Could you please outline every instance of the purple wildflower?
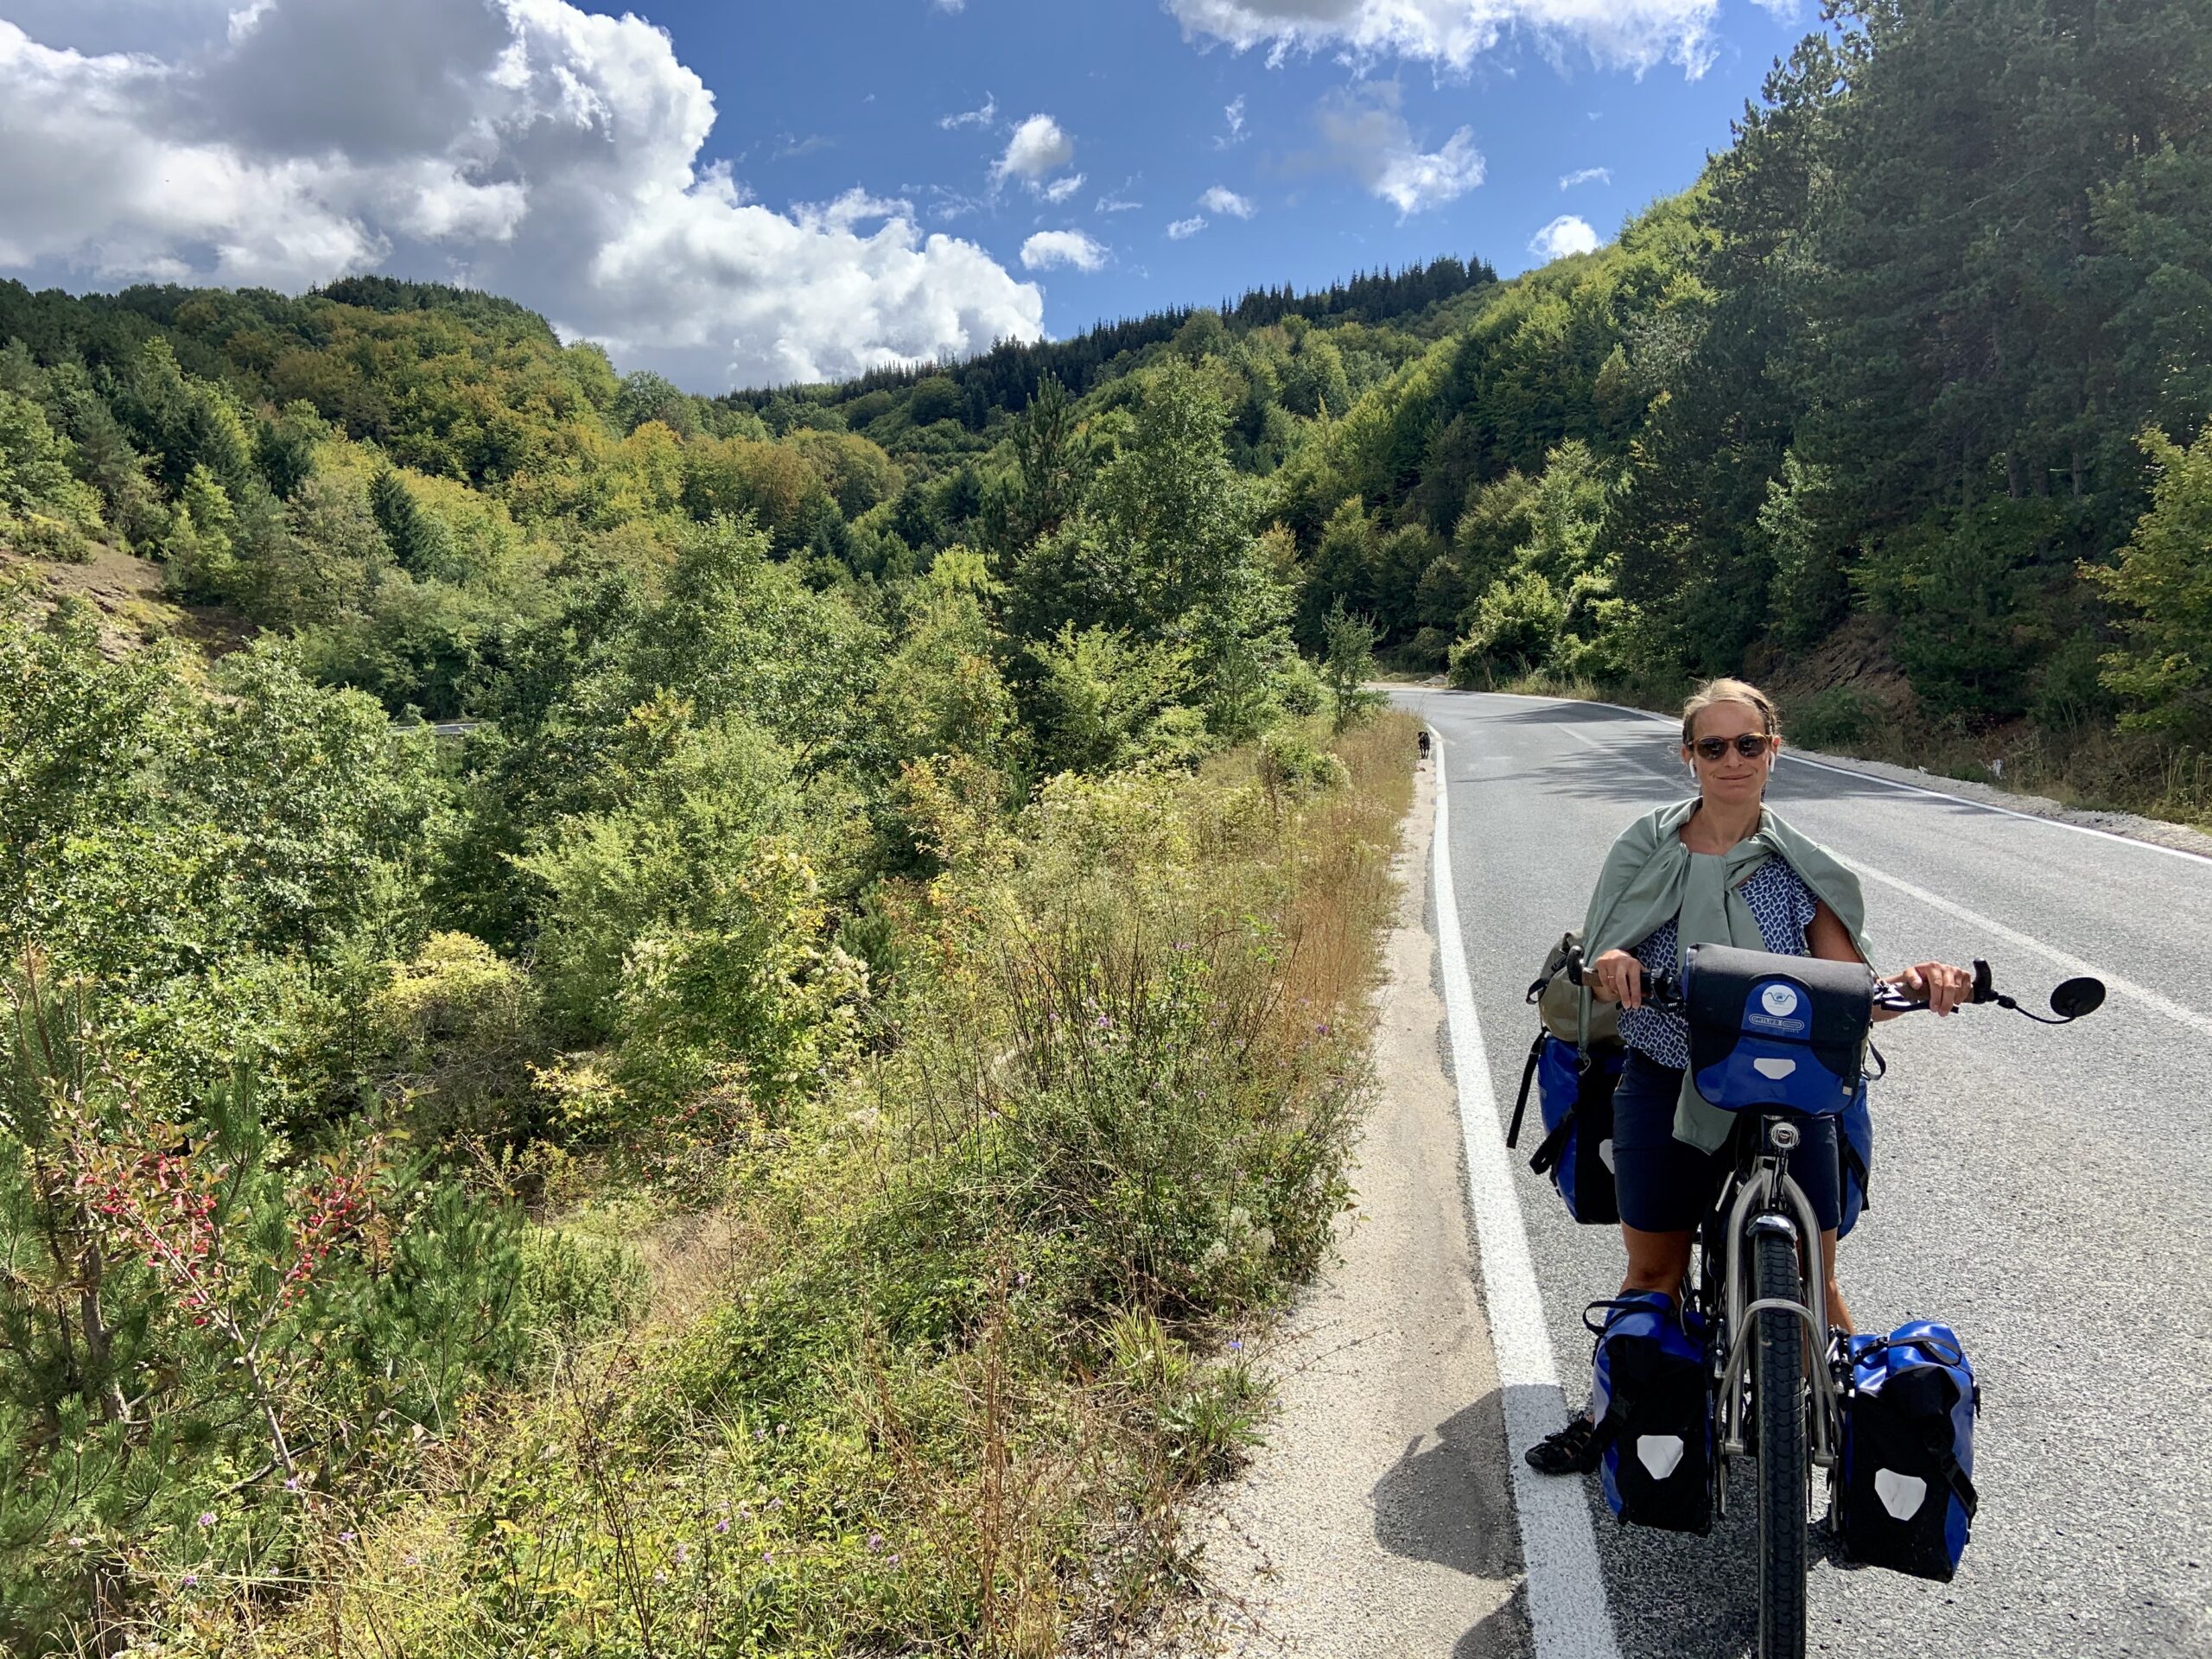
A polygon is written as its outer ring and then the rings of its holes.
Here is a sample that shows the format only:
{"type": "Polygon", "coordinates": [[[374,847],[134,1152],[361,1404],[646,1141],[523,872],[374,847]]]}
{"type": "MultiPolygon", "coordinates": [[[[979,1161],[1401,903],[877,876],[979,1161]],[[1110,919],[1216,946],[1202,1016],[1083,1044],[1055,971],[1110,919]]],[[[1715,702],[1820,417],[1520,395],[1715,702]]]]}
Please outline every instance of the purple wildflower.
{"type": "Polygon", "coordinates": [[[201,1511],[197,1517],[197,1524],[203,1529],[212,1528],[216,1524],[217,1517],[213,1511],[201,1511]]]}

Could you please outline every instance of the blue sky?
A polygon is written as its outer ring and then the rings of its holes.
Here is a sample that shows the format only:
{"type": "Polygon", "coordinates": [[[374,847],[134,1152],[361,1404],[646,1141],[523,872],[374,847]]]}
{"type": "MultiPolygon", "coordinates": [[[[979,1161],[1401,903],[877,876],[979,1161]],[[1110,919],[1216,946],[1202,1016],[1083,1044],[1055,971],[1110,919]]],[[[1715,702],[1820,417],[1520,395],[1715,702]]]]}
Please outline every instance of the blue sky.
{"type": "Polygon", "coordinates": [[[1077,333],[1095,321],[1458,252],[1513,271],[1613,234],[1626,215],[1690,182],[1778,55],[1813,23],[1809,0],[868,0],[804,5],[649,0],[641,13],[549,0],[0,0],[0,273],[82,290],[149,279],[298,289],[362,269],[472,283],[537,306],[565,333],[603,340],[623,367],[653,366],[697,390],[848,374],[880,362],[980,349],[999,336],[1077,333]]]}
{"type": "Polygon", "coordinates": [[[1530,240],[1560,214],[1578,215],[1609,240],[1626,215],[1688,184],[1779,55],[1811,25],[1744,0],[1718,8],[1712,65],[1694,79],[1677,63],[1601,68],[1580,46],[1516,37],[1475,58],[1467,69],[1394,57],[1348,65],[1337,52],[1293,53],[1271,67],[1268,50],[1190,40],[1164,7],[1140,0],[969,0],[958,12],[901,0],[821,9],[664,4],[651,12],[716,92],[723,114],[709,148],[769,201],[825,200],[851,187],[913,199],[929,221],[976,239],[1011,267],[1034,232],[1077,229],[1111,251],[1096,273],[1061,266],[1039,275],[1052,332],[1281,281],[1313,286],[1357,269],[1447,253],[1479,254],[1507,274],[1541,262],[1530,240]],[[1420,153],[1436,153],[1463,127],[1483,161],[1481,184],[1408,213],[1361,183],[1320,124],[1325,108],[1370,112],[1391,90],[1420,153]],[[1057,207],[1023,188],[991,189],[991,172],[1018,121],[1047,113],[1074,143],[1073,162],[1051,176],[1082,175],[1083,186],[1057,207]],[[1218,186],[1250,205],[1249,219],[1202,206],[1204,194],[1218,186]],[[989,109],[993,121],[946,130],[944,117],[989,109]],[[1205,228],[1173,240],[1168,227],[1197,216],[1205,228]],[[1561,179],[1595,169],[1601,174],[1562,191],[1561,179]]]}

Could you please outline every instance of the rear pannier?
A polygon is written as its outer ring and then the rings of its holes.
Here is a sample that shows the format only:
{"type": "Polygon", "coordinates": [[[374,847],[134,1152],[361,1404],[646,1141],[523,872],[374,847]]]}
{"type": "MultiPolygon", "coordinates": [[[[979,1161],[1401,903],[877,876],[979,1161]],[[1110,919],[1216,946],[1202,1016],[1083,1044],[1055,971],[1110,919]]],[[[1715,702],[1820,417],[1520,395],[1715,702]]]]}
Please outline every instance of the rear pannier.
{"type": "Polygon", "coordinates": [[[1946,1582],[1955,1573],[1979,1502],[1972,1477],[1974,1423],[1980,1402],[1973,1371],[1952,1329],[1941,1324],[1915,1320],[1883,1337],[1862,1336],[1847,1339],[1841,1454],[1834,1478],[1834,1524],[1839,1542],[1849,1560],[1946,1582]]]}
{"type": "Polygon", "coordinates": [[[1647,1292],[1591,1305],[1584,1319],[1597,1335],[1592,1414],[1603,1448],[1602,1486],[1608,1506],[1624,1522],[1703,1535],[1710,1529],[1713,1505],[1710,1372],[1704,1319],[1694,1309],[1680,1309],[1665,1293],[1647,1292]],[[1602,1309],[1602,1323],[1591,1320],[1602,1309]]]}

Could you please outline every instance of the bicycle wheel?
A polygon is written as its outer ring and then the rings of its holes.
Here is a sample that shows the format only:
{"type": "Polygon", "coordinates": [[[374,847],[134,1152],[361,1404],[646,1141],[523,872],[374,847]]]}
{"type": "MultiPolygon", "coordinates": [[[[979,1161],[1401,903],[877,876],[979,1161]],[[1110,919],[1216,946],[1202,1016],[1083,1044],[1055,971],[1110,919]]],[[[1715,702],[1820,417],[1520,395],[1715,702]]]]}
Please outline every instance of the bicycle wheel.
{"type": "MultiPolygon", "coordinates": [[[[1786,1310],[1756,1314],[1751,1367],[1757,1437],[1759,1641],[1759,1659],[1802,1659],[1806,1647],[1807,1497],[1808,1469],[1805,1324],[1786,1310]]],[[[1755,1297],[1799,1301],[1802,1290],[1795,1249],[1787,1237],[1762,1233],[1753,1238],[1755,1297]]]]}

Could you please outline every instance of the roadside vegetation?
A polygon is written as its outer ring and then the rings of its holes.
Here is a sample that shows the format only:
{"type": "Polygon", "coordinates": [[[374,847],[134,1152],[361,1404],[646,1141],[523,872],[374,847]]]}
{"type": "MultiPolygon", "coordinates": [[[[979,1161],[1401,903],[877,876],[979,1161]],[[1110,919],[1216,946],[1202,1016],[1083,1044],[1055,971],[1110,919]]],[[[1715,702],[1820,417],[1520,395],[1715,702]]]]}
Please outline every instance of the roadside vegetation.
{"type": "Polygon", "coordinates": [[[334,299],[17,296],[5,372],[12,569],[0,633],[0,1643],[12,1654],[1046,1652],[1141,1623],[1181,1581],[1174,1499],[1243,1455],[1259,1391],[1228,1344],[1325,1249],[1363,1070],[1362,1011],[1410,767],[1410,729],[1362,691],[1370,633],[1344,622],[1322,672],[1292,647],[1290,604],[1215,379],[1173,354],[1129,376],[1113,417],[1079,421],[1054,391],[1013,425],[988,503],[1020,535],[995,543],[974,512],[864,570],[837,550],[920,467],[851,435],[674,428],[624,404],[656,390],[479,296],[369,288],[384,312],[334,299]],[[122,543],[154,558],[172,594],[232,620],[218,652],[54,593],[41,573],[122,543]],[[265,311],[311,344],[232,346],[343,404],[275,404],[192,332],[265,311]]]}

